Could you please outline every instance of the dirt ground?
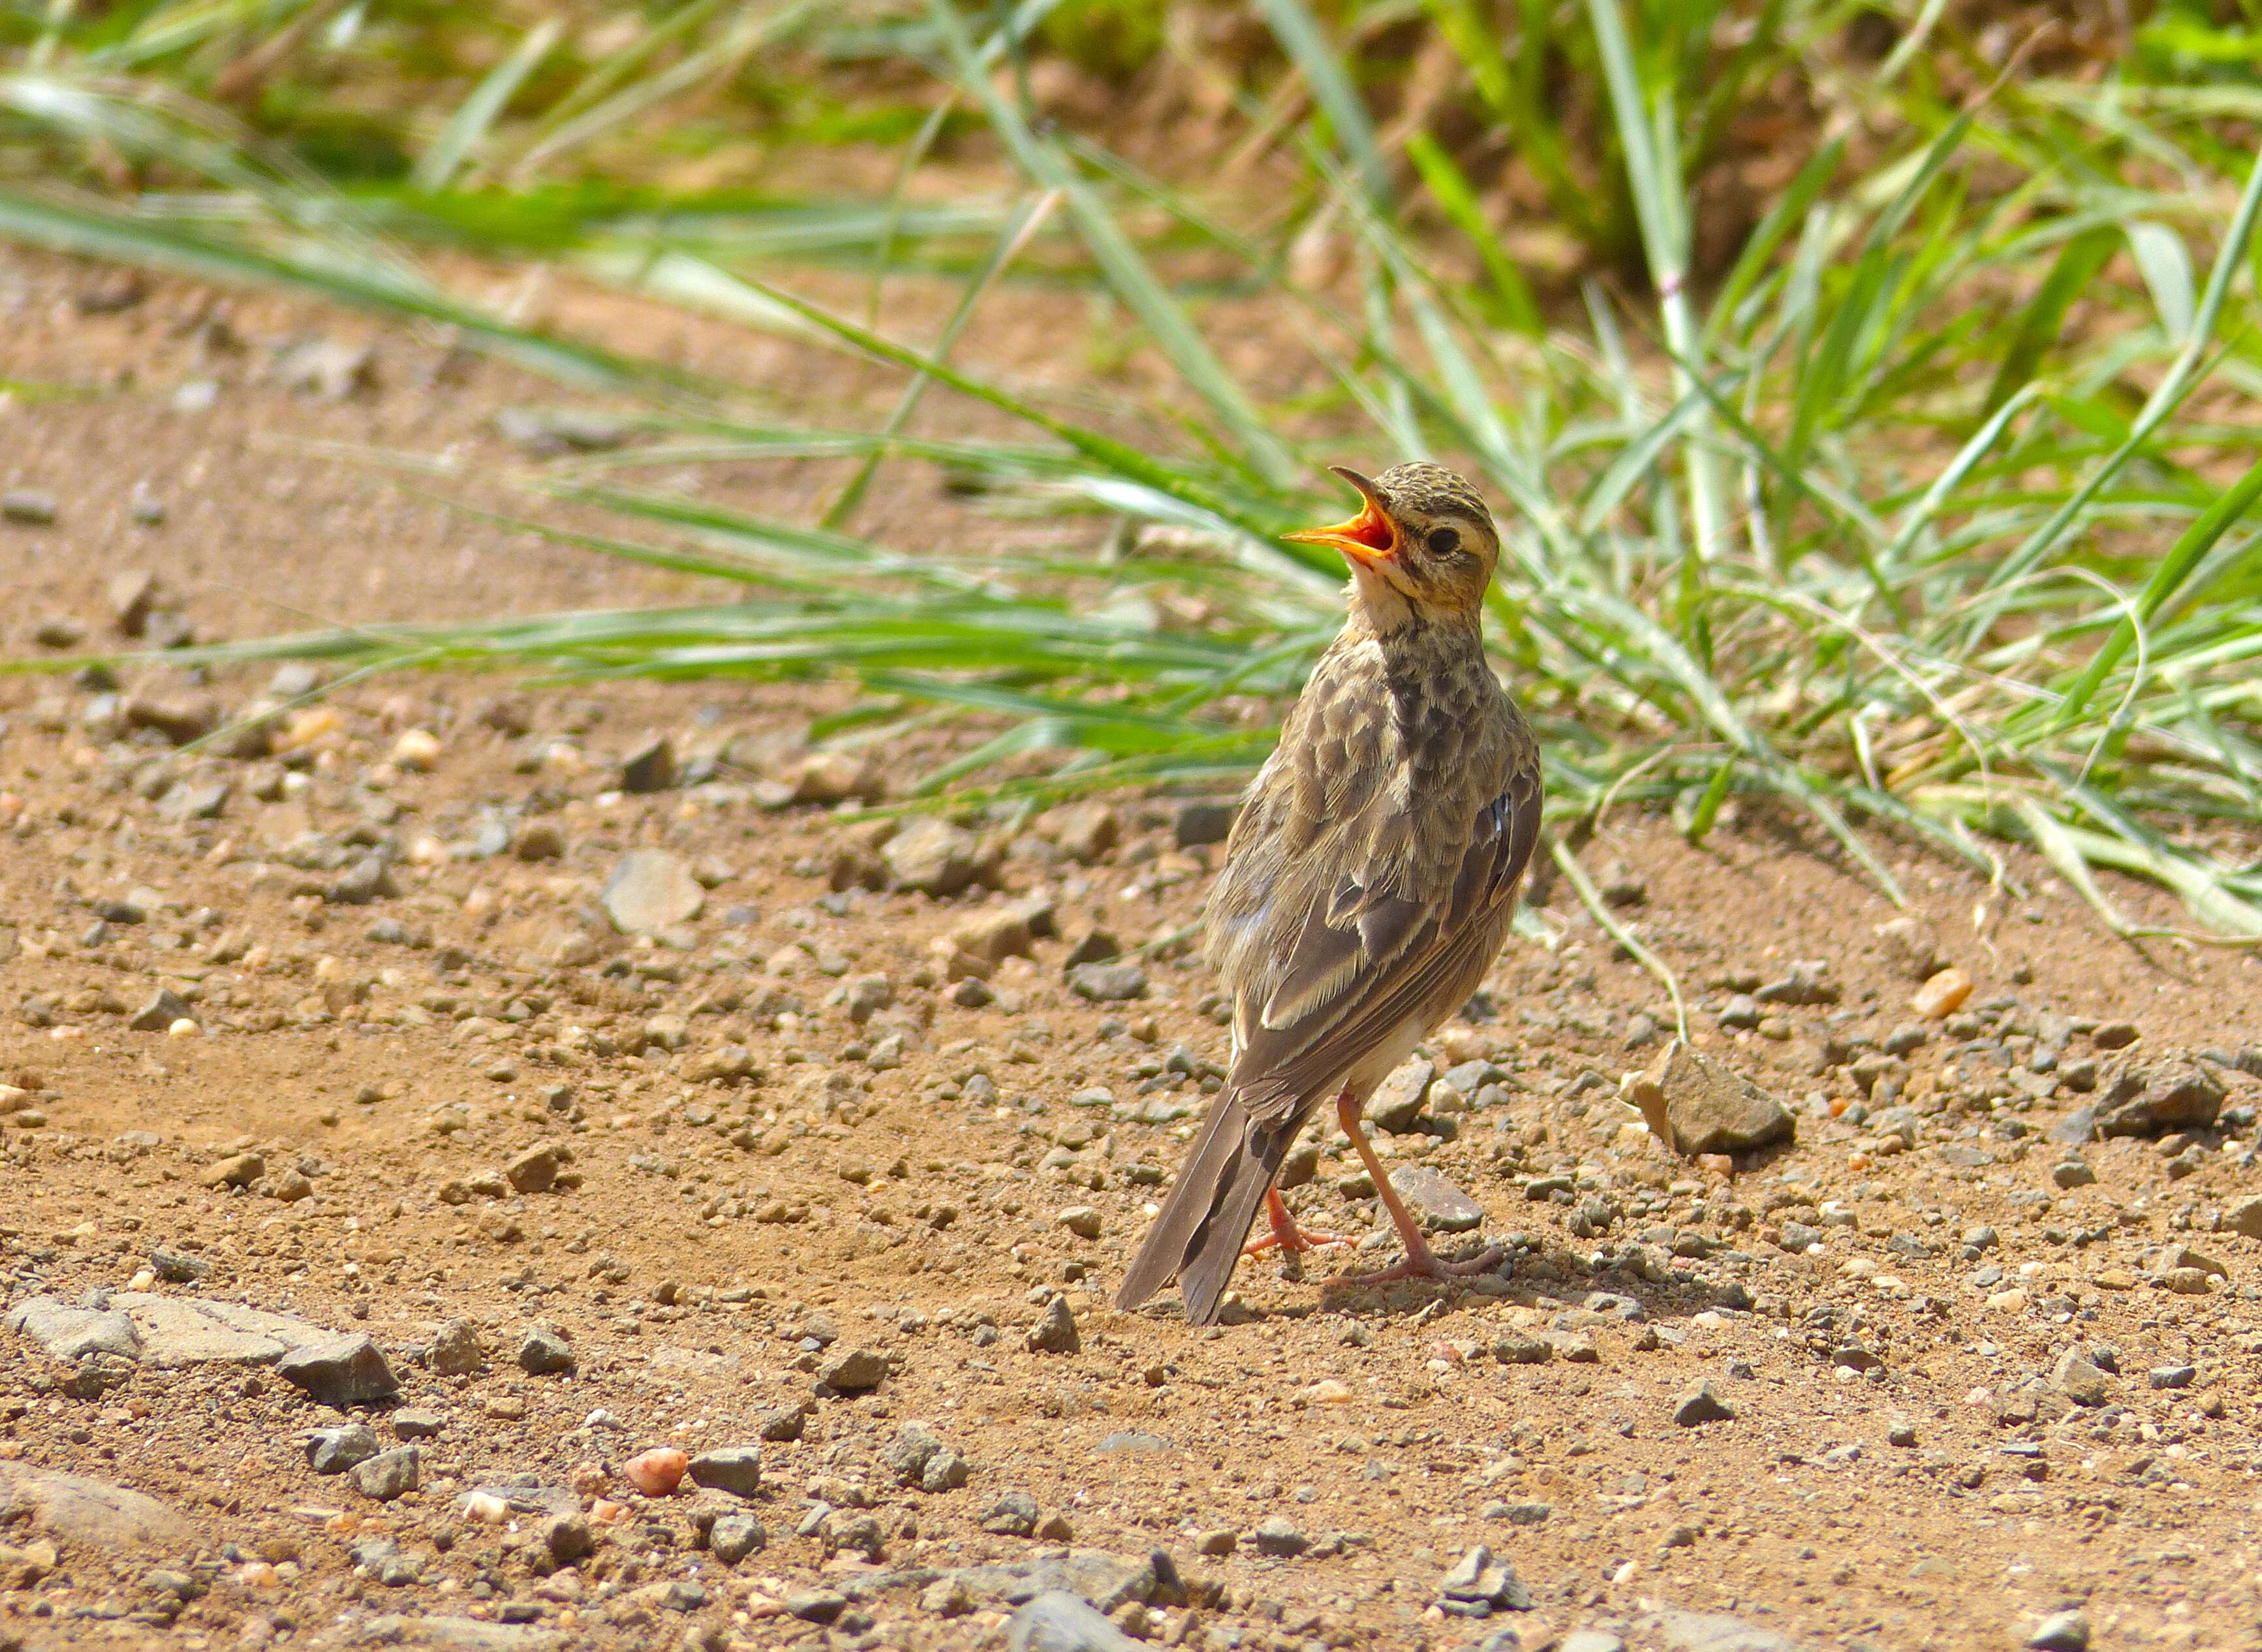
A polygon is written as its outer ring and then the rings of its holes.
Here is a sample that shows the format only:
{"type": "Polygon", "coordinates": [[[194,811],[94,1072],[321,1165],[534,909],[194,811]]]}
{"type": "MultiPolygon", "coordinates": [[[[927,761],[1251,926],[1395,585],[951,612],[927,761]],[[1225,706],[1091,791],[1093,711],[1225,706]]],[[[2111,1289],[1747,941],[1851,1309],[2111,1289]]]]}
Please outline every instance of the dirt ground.
{"type": "MultiPolygon", "coordinates": [[[[1227,1051],[1202,967],[1184,944],[1219,851],[1185,798],[1112,798],[1099,812],[960,820],[939,896],[905,887],[877,832],[789,796],[925,768],[959,737],[932,730],[810,765],[801,739],[845,692],[721,683],[550,689],[457,675],[361,682],[278,727],[265,754],[176,755],[173,738],[304,682],[148,668],[107,687],[58,676],[0,682],[0,1256],[9,1306],[206,1301],[374,1339],[400,1395],[342,1415],[263,1364],[55,1353],[0,1331],[0,1646],[932,1647],[1002,1644],[1019,1577],[1043,1557],[1134,1580],[1114,1618],[1140,1640],[1204,1648],[2007,1647],[2244,1647],[2262,1643],[2262,1210],[2255,1172],[2262,962],[2231,950],[2111,941],[2064,889],[2014,855],[2005,887],[1885,844],[1918,901],[1913,927],[1831,850],[1765,817],[1734,820],[1700,852],[1656,820],[1617,816],[1581,857],[1688,989],[1694,1040],[1792,1109],[1797,1143],[1729,1159],[1674,1159],[1616,1098],[1673,1027],[1661,989],[1551,879],[1480,1000],[1423,1052],[1446,1077],[1385,1153],[1447,1178],[1510,1255],[1499,1274],[1450,1287],[1330,1288],[1375,1259],[1243,1262],[1228,1324],[1191,1332],[1170,1302],[1131,1316],[1106,1305],[1227,1051]],[[2124,1078],[2215,1098],[2215,1122],[2068,1144],[2047,1133],[2124,1078]],[[657,937],[623,937],[601,905],[618,862],[663,849],[696,875],[700,910],[657,937]],[[637,1490],[648,1451],[760,1445],[760,1492],[637,1490]],[[45,1469],[149,1495],[155,1527],[41,1529],[45,1469]],[[359,1418],[387,1451],[415,1440],[414,1490],[314,1473],[306,1437],[359,1418]],[[660,732],[689,770],[666,790],[624,792],[621,761],[660,732]],[[1953,1016],[1911,1009],[1919,975],[1952,963],[1977,984],[1953,1016]],[[1515,1575],[1445,1594],[1446,1573],[1479,1544],[1515,1575]],[[1113,943],[1139,951],[1115,979],[1067,972],[1113,943]]],[[[113,575],[155,570],[156,624],[234,638],[301,626],[715,595],[448,512],[321,442],[450,455],[468,479],[516,458],[494,415],[556,390],[345,318],[159,283],[118,308],[116,272],[19,256],[0,262],[0,493],[40,492],[0,523],[7,653],[112,646],[113,575]],[[374,380],[335,398],[289,386],[277,351],[313,337],[374,342],[374,380]]],[[[1338,1137],[1290,1200],[1308,1223],[1358,1237],[1387,1228],[1338,1137]]],[[[772,343],[751,350],[782,398],[823,397],[845,417],[888,390],[772,343]]],[[[833,473],[789,465],[684,480],[806,510],[833,473]]],[[[913,536],[939,501],[908,487],[879,501],[871,526],[913,536]]],[[[2129,884],[2123,907],[2170,923],[2170,902],[2129,884]]]]}

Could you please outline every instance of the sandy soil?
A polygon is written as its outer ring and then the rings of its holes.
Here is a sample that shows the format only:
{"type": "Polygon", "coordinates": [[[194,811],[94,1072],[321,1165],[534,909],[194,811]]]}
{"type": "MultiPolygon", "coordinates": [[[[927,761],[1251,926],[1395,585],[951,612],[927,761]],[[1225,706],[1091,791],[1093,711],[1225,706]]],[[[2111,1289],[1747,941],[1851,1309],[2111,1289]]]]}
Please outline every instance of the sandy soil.
{"type": "MultiPolygon", "coordinates": [[[[241,1304],[375,1340],[401,1392],[359,1412],[388,1450],[418,1435],[418,1488],[383,1501],[308,1466],[306,1432],[349,1422],[264,1365],[55,1359],[29,1336],[0,1333],[0,1644],[949,1647],[1001,1643],[1010,1600],[969,1568],[1073,1551],[1173,1561],[1116,1620],[1141,1639],[1207,1648],[1610,1646],[2005,1647],[2075,1608],[2097,1647],[2254,1645],[2262,1319],[2255,1155],[2262,963],[2235,952],[2111,941],[2063,890],[2014,857],[2007,889],[1890,846],[1938,952],[1977,983],[1956,1016],[1922,1018],[1892,907],[1827,849],[1765,818],[1736,821],[1702,851],[1629,814],[1581,853],[1689,989],[1696,1041],[1792,1108],[1797,1143],[1725,1161],[1671,1158],[1615,1098],[1672,1013],[1558,882],[1534,897],[1549,942],[1513,941],[1474,1020],[1449,1026],[1424,1054],[1469,1079],[1385,1147],[1473,1197],[1511,1259],[1500,1274],[1452,1288],[1329,1286],[1364,1259],[1243,1263],[1230,1324],[1190,1332],[1170,1303],[1127,1317],[1106,1305],[1225,1052],[1200,965],[1178,942],[1139,955],[1139,997],[1092,1002],[1063,968],[1096,932],[1129,949],[1192,924],[1217,849],[1179,840],[1179,799],[1114,798],[1095,854],[1091,819],[964,819],[971,885],[947,898],[889,887],[873,830],[766,793],[837,691],[711,684],[538,690],[429,676],[355,685],[263,758],[173,755],[165,730],[266,691],[265,673],[198,684],[153,666],[114,699],[62,678],[9,681],[0,751],[0,1256],[10,1307],[99,1293],[241,1304]],[[2064,1146],[2045,1134],[2129,1069],[2218,1087],[2215,1125],[2064,1146]],[[600,900],[623,854],[665,849],[705,884],[700,913],[657,941],[617,935],[600,900]],[[41,1533],[31,1470],[128,1486],[167,1505],[161,1533],[41,1533]],[[632,1459],[760,1443],[761,1493],[636,1491],[632,1459]],[[624,796],[618,763],[654,731],[716,766],[695,784],[624,796]],[[1009,907],[1045,932],[969,985],[947,938],[1009,907]],[[1522,1580],[1529,1611],[1441,1599],[1446,1571],[1480,1543],[1522,1580]],[[913,1422],[963,1460],[965,1483],[926,1491],[890,1468],[913,1422]],[[1798,960],[1822,961],[1828,1001],[1717,1015],[1798,960]],[[726,1564],[710,1533],[750,1512],[767,1546],[726,1564]],[[570,1371],[521,1367],[535,1327],[563,1338],[570,1371]],[[371,855],[392,863],[368,905],[334,898],[371,855]],[[1031,1345],[1063,1304],[1077,1350],[1031,1345]],[[1699,1422],[1682,1403],[1704,1382],[1727,1414],[1699,1422]]],[[[112,574],[156,569],[161,603],[205,636],[703,594],[448,512],[310,441],[453,453],[472,477],[512,458],[495,411],[557,393],[423,342],[264,299],[230,302],[160,283],[123,311],[84,313],[114,273],[22,257],[0,265],[0,378],[78,390],[0,413],[0,488],[53,494],[54,523],[0,524],[8,649],[32,656],[70,619],[103,644],[112,574]],[[273,351],[307,335],[374,342],[376,385],[334,400],[278,382],[273,351]],[[180,386],[208,379],[218,400],[184,412],[180,386]]],[[[1342,1143],[1322,1139],[1299,1212],[1353,1237],[1384,1227],[1342,1143]]],[[[778,391],[854,410],[884,392],[767,344],[778,391]]],[[[805,509],[829,476],[803,465],[705,481],[805,509]]],[[[854,754],[884,776],[937,761],[957,736],[933,732],[854,754]]],[[[875,507],[878,526],[936,520],[936,495],[905,489],[875,507]]],[[[2127,908],[2171,920],[2162,897],[2126,886],[2127,908]]]]}

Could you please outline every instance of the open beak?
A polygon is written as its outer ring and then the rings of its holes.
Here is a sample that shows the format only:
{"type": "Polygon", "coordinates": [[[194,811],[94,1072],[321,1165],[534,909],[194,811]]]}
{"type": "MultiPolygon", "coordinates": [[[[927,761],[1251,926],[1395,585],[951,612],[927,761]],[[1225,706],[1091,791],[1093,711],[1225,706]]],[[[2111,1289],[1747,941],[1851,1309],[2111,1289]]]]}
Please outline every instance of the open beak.
{"type": "Polygon", "coordinates": [[[1398,548],[1398,531],[1383,508],[1372,481],[1348,467],[1332,466],[1333,472],[1358,489],[1365,500],[1361,512],[1350,521],[1333,526],[1291,532],[1281,536],[1286,540],[1332,546],[1358,566],[1373,567],[1394,560],[1398,548]]]}

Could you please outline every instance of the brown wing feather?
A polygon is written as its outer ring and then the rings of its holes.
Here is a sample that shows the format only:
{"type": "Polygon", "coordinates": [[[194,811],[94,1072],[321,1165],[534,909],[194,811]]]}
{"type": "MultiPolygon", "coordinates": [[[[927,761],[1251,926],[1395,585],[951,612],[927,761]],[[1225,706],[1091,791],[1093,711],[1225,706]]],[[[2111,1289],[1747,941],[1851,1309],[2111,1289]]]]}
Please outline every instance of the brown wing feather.
{"type": "MultiPolygon", "coordinates": [[[[1541,813],[1537,768],[1518,768],[1503,792],[1479,814],[1479,829],[1445,899],[1427,910],[1409,941],[1386,957],[1354,970],[1341,991],[1294,1022],[1255,1028],[1235,1059],[1234,1079],[1242,1104],[1254,1118],[1291,1112],[1336,1081],[1395,1028],[1428,1007],[1440,1016],[1459,1006],[1435,1006],[1434,1001],[1449,984],[1483,972],[1536,844],[1541,813]]],[[[1330,933],[1355,945],[1357,931],[1330,933]]]]}

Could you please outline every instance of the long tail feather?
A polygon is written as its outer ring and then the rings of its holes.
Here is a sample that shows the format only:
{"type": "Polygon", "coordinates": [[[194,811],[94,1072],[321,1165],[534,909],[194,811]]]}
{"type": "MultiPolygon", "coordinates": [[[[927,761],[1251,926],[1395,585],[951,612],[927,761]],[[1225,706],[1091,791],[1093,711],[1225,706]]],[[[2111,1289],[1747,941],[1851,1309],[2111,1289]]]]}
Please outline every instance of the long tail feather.
{"type": "Polygon", "coordinates": [[[1252,1122],[1235,1089],[1220,1093],[1153,1226],[1121,1282],[1116,1305],[1134,1309],[1175,1278],[1178,1279],[1189,1324],[1211,1323],[1264,1195],[1271,1184],[1301,1119],[1252,1122]]]}

